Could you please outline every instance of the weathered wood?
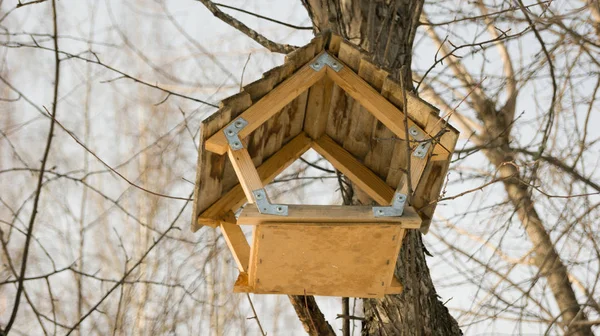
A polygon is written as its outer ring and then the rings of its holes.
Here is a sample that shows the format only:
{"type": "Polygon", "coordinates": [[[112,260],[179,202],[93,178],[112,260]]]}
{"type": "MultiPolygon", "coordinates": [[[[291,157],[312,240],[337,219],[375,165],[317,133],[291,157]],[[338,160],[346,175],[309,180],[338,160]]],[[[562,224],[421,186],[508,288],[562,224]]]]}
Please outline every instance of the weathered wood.
{"type": "Polygon", "coordinates": [[[324,134],[330,109],[331,99],[333,88],[333,82],[329,77],[325,77],[316,83],[310,88],[306,112],[304,122],[304,131],[313,139],[317,139],[324,134]]]}
{"type": "MultiPolygon", "coordinates": [[[[310,148],[311,143],[311,139],[307,137],[305,133],[300,133],[280,150],[263,163],[257,170],[263,185],[270,183],[271,181],[310,148]]],[[[215,202],[198,217],[198,223],[202,225],[217,226],[220,218],[229,211],[234,211],[241,207],[246,200],[246,197],[240,184],[237,185],[215,202]]]]}
{"type": "MultiPolygon", "coordinates": [[[[373,114],[360,104],[355,101],[351,106],[350,114],[351,118],[348,117],[347,136],[343,138],[342,147],[351,152],[358,159],[364,162],[365,158],[370,151],[374,142],[372,138],[373,130],[371,126],[377,120],[373,114]]],[[[339,54],[340,60],[351,62],[345,64],[349,66],[353,69],[356,69],[359,76],[364,79],[372,79],[376,76],[371,72],[375,68],[367,66],[361,60],[359,51],[345,43],[342,43],[339,54]]],[[[354,99],[349,97],[346,99],[354,99]]]]}
{"type": "MultiPolygon", "coordinates": [[[[337,72],[327,67],[327,75],[348,94],[362,105],[387,127],[399,137],[404,139],[406,138],[404,120],[404,114],[395,106],[383,97],[365,81],[359,76],[347,67],[343,67],[337,72]]],[[[416,126],[421,131],[425,133],[419,126],[409,119],[408,122],[408,127],[416,126]]]]}
{"type": "Polygon", "coordinates": [[[231,212],[229,212],[228,218],[220,221],[220,227],[221,231],[237,265],[240,273],[248,271],[248,267],[250,256],[250,246],[242,230],[236,223],[235,215],[231,212]]]}
{"type": "Polygon", "coordinates": [[[375,174],[358,160],[351,154],[336,143],[328,135],[324,135],[313,143],[313,148],[331,163],[361,189],[377,202],[381,205],[389,205],[393,196],[394,190],[375,174]]]}
{"type": "MultiPolygon", "coordinates": [[[[252,104],[249,94],[241,93],[227,99],[225,105],[214,114],[202,122],[200,129],[200,142],[198,158],[196,181],[194,193],[193,220],[192,230],[196,231],[204,224],[197,221],[198,214],[202,213],[206,208],[219,199],[223,190],[223,172],[226,166],[226,158],[206,150],[205,145],[205,140],[228,123],[228,122],[252,104]]],[[[219,223],[213,223],[213,227],[219,223]]]]}
{"type": "Polygon", "coordinates": [[[264,223],[276,222],[282,225],[286,224],[295,225],[320,225],[323,223],[338,223],[330,225],[345,225],[353,223],[357,224],[373,222],[398,225],[403,228],[408,229],[418,229],[421,225],[421,219],[414,209],[410,206],[406,206],[402,217],[375,217],[373,214],[372,206],[354,206],[332,205],[288,205],[288,216],[281,216],[263,215],[254,207],[247,207],[242,210],[237,222],[238,225],[258,225],[264,223]]]}
{"type": "MultiPolygon", "coordinates": [[[[325,75],[326,71],[323,69],[316,71],[307,64],[290,77],[241,114],[240,117],[243,117],[249,123],[239,133],[239,138],[244,138],[254,131],[261,125],[325,75]]],[[[224,154],[228,146],[227,140],[222,130],[235,121],[232,121],[206,141],[205,148],[208,150],[218,154],[224,154]]]]}
{"type": "Polygon", "coordinates": [[[278,223],[258,225],[253,244],[256,250],[255,264],[251,264],[250,268],[256,267],[255,274],[249,273],[249,283],[254,293],[270,293],[279,294],[341,296],[352,297],[382,297],[390,287],[392,279],[390,275],[394,268],[396,255],[400,245],[402,229],[398,226],[375,223],[351,226],[324,224],[315,226],[276,224],[278,223]]]}

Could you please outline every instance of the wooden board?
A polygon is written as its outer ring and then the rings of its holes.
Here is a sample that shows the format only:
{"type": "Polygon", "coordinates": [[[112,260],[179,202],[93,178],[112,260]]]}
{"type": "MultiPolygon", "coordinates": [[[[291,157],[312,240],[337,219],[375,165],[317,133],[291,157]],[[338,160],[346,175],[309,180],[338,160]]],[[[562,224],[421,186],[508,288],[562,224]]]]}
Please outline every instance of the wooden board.
{"type": "Polygon", "coordinates": [[[240,272],[247,272],[250,258],[250,246],[245,236],[240,227],[235,224],[235,215],[230,211],[228,218],[220,222],[221,231],[236,263],[240,272]]]}
{"type": "MultiPolygon", "coordinates": [[[[317,72],[308,65],[306,65],[267,94],[241,114],[240,117],[244,118],[248,123],[238,134],[241,139],[247,136],[259,127],[289,103],[322,78],[326,72],[324,68],[317,72]]],[[[217,154],[223,154],[227,151],[228,145],[223,129],[235,121],[232,121],[206,141],[205,145],[206,149],[217,154]]]]}
{"type": "Polygon", "coordinates": [[[251,263],[248,284],[254,293],[336,296],[373,298],[382,297],[392,285],[392,279],[390,275],[394,268],[402,237],[402,230],[399,226],[376,224],[347,226],[341,225],[295,226],[274,223],[257,226],[253,244],[253,259],[251,263]]]}
{"type": "Polygon", "coordinates": [[[333,225],[343,225],[351,223],[356,224],[375,222],[385,224],[389,224],[398,225],[403,228],[412,229],[418,229],[421,224],[421,219],[414,209],[410,206],[406,206],[402,217],[375,217],[371,206],[354,206],[332,205],[288,205],[288,216],[277,216],[260,214],[256,208],[252,206],[243,209],[237,221],[237,225],[256,225],[275,222],[282,224],[300,225],[322,223],[338,223],[333,225]]]}
{"type": "Polygon", "coordinates": [[[328,135],[324,135],[313,143],[313,148],[346,176],[361,189],[381,205],[389,205],[392,199],[395,190],[391,188],[382,180],[368,168],[366,167],[350,153],[340,146],[332,139],[328,135]]]}
{"type": "MultiPolygon", "coordinates": [[[[310,148],[311,141],[303,132],[298,135],[261,165],[257,170],[261,180],[264,185],[268,184],[278,175],[310,148]]],[[[217,201],[200,214],[197,221],[199,225],[208,225],[213,227],[217,225],[220,218],[228,212],[237,209],[245,203],[246,199],[244,192],[240,184],[237,184],[217,201]]]]}

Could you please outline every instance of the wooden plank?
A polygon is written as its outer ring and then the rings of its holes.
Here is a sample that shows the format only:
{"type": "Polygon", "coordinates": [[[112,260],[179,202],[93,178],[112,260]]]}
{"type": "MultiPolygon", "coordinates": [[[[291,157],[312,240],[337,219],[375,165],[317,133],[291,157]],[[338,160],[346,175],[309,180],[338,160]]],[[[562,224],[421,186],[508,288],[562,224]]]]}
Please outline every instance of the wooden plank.
{"type": "MultiPolygon", "coordinates": [[[[310,148],[311,143],[311,139],[307,137],[305,133],[301,133],[293,139],[262,164],[257,170],[263,185],[268,184],[278,175],[301,156],[305,152],[310,148]]],[[[229,211],[236,211],[245,202],[246,198],[243,189],[239,183],[209,207],[198,217],[198,222],[203,225],[217,226],[220,218],[229,211]]]]}
{"type": "MultiPolygon", "coordinates": [[[[365,158],[372,148],[373,142],[373,129],[371,126],[377,120],[373,114],[356,101],[351,105],[350,118],[348,118],[347,135],[342,138],[341,146],[353,154],[359,160],[366,163],[365,158]]],[[[341,46],[339,54],[340,59],[353,69],[357,69],[358,75],[368,82],[376,77],[374,73],[374,67],[370,67],[367,62],[362,61],[360,53],[356,48],[345,42],[341,46]]],[[[349,96],[347,99],[352,100],[349,96]]]]}
{"type": "Polygon", "coordinates": [[[236,293],[250,293],[252,292],[252,288],[249,284],[248,274],[245,272],[240,272],[236,281],[233,288],[233,292],[236,293]]]}
{"type": "MultiPolygon", "coordinates": [[[[194,200],[192,223],[192,230],[196,232],[204,223],[196,221],[199,213],[200,214],[220,197],[223,191],[223,177],[226,166],[226,158],[206,150],[204,146],[205,140],[211,136],[229,122],[231,119],[251,105],[251,100],[248,94],[244,93],[239,93],[223,101],[228,104],[221,104],[224,106],[202,122],[200,128],[200,143],[198,155],[196,181],[195,179],[194,200]]],[[[211,226],[215,227],[219,223],[215,223],[211,226]]]]}
{"type": "Polygon", "coordinates": [[[399,282],[394,275],[397,261],[397,257],[400,254],[400,250],[406,233],[406,229],[402,229],[399,234],[398,238],[400,242],[396,247],[394,254],[396,257],[396,259],[394,259],[390,262],[395,266],[393,268],[388,270],[387,276],[392,279],[391,281],[386,289],[386,294],[391,294],[389,293],[398,294],[404,290],[402,286],[399,282]],[[398,288],[398,284],[401,286],[398,288]]]}
{"type": "Polygon", "coordinates": [[[390,77],[387,77],[383,82],[381,90],[382,95],[402,111],[407,111],[409,117],[422,128],[426,126],[429,118],[432,113],[437,115],[437,109],[421,99],[409,91],[406,94],[407,106],[406,110],[403,106],[404,104],[404,98],[400,84],[390,77]]]}
{"type": "MultiPolygon", "coordinates": [[[[305,65],[288,79],[283,82],[246,110],[239,116],[244,118],[249,123],[238,134],[240,138],[244,138],[251,133],[285,106],[324,76],[326,72],[325,67],[318,72],[312,69],[309,65],[305,65]]],[[[224,154],[227,150],[228,146],[227,139],[222,131],[227,125],[211,137],[205,144],[206,149],[217,154],[224,154]]],[[[234,123],[233,119],[228,125],[234,123]]]]}
{"type": "MultiPolygon", "coordinates": [[[[404,115],[400,110],[381,95],[359,76],[348,67],[345,66],[337,72],[327,66],[327,75],[348,94],[368,110],[387,127],[399,137],[404,139],[406,138],[404,120],[404,115]]],[[[408,118],[408,127],[414,126],[424,133],[426,133],[419,126],[408,118]]]]}
{"type": "Polygon", "coordinates": [[[333,166],[339,170],[361,189],[377,202],[381,205],[389,205],[393,196],[394,190],[389,186],[380,178],[368,168],[359,161],[351,154],[336,143],[328,135],[324,135],[313,143],[313,147],[316,151],[330,162],[333,166]]]}
{"type": "Polygon", "coordinates": [[[254,203],[254,197],[252,191],[263,188],[263,184],[255,166],[248,152],[245,148],[237,150],[228,149],[227,152],[233,167],[240,182],[248,203],[254,203]]]}
{"type": "Polygon", "coordinates": [[[340,35],[334,34],[332,32],[327,49],[332,56],[337,56],[339,52],[340,46],[343,39],[340,35]]]}
{"type": "Polygon", "coordinates": [[[333,88],[333,82],[329,77],[325,77],[310,87],[304,122],[304,129],[308,136],[315,140],[324,134],[327,123],[331,103],[331,99],[333,88]]]}
{"type": "Polygon", "coordinates": [[[288,216],[273,216],[260,214],[255,207],[247,207],[242,210],[237,222],[238,225],[257,225],[272,222],[277,222],[283,225],[285,224],[300,225],[311,224],[320,225],[324,223],[337,223],[344,225],[353,223],[362,224],[370,222],[376,222],[384,224],[393,224],[408,229],[416,229],[420,228],[422,222],[419,216],[412,207],[406,206],[402,217],[375,217],[373,214],[372,206],[355,206],[333,205],[288,205],[288,216]]]}
{"type": "Polygon", "coordinates": [[[229,212],[228,219],[220,221],[220,229],[231,252],[240,272],[247,272],[250,258],[250,246],[243,232],[239,226],[234,223],[236,222],[235,215],[231,212],[229,212]]]}
{"type": "Polygon", "coordinates": [[[256,241],[255,274],[249,274],[254,293],[270,293],[300,295],[313,295],[359,297],[383,297],[392,279],[389,275],[395,266],[396,252],[401,243],[400,234],[402,229],[397,226],[374,223],[362,225],[340,226],[326,224],[317,226],[299,225],[273,224],[259,225],[260,231],[256,241]]]}
{"type": "Polygon", "coordinates": [[[389,294],[387,295],[394,294],[400,294],[402,293],[404,288],[400,281],[394,276],[393,275],[390,285],[386,290],[385,294],[389,294]]]}
{"type": "MultiPolygon", "coordinates": [[[[413,204],[423,216],[424,220],[422,224],[421,231],[424,235],[428,232],[433,214],[437,205],[437,200],[444,185],[450,163],[451,155],[447,154],[445,157],[441,155],[435,156],[436,160],[429,160],[423,172],[423,177],[415,190],[415,193],[413,199],[413,204]]],[[[436,147],[442,146],[438,144],[436,147]]],[[[434,153],[436,152],[434,148],[434,153]]]]}

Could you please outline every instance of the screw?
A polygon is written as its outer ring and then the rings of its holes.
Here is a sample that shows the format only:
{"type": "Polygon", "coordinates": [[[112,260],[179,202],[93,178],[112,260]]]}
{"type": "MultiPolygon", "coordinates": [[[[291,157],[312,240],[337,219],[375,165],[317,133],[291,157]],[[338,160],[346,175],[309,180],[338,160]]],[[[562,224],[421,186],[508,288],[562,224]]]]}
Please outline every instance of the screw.
{"type": "Polygon", "coordinates": [[[262,199],[263,197],[264,196],[260,193],[258,193],[254,196],[256,196],[256,199],[262,199]]]}
{"type": "Polygon", "coordinates": [[[409,130],[410,134],[415,135],[419,134],[418,133],[418,131],[414,128],[412,128],[409,130]]]}
{"type": "Polygon", "coordinates": [[[242,128],[242,126],[243,126],[241,121],[239,120],[235,122],[234,125],[236,128],[242,128]]]}
{"type": "Polygon", "coordinates": [[[398,195],[397,199],[400,201],[404,201],[405,200],[405,196],[403,195],[398,195]]]}
{"type": "Polygon", "coordinates": [[[338,64],[337,62],[333,62],[332,64],[335,68],[336,66],[337,68],[338,64]]]}
{"type": "Polygon", "coordinates": [[[376,212],[380,215],[383,215],[384,213],[385,212],[381,209],[380,209],[376,212]]]}
{"type": "Polygon", "coordinates": [[[236,133],[232,130],[230,129],[229,129],[226,131],[227,135],[232,136],[236,133]]]}
{"type": "Polygon", "coordinates": [[[279,206],[276,207],[277,212],[283,212],[283,207],[279,206]]]}
{"type": "Polygon", "coordinates": [[[314,65],[314,66],[318,68],[322,65],[318,62],[315,62],[314,65]]]}
{"type": "Polygon", "coordinates": [[[241,145],[241,143],[237,141],[234,142],[234,147],[237,148],[239,148],[241,145]]]}

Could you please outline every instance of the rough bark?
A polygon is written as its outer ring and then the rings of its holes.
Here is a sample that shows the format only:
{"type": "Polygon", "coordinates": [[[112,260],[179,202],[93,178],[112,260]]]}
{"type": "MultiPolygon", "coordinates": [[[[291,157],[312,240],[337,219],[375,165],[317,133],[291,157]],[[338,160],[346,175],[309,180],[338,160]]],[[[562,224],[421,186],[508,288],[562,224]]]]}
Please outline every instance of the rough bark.
{"type": "MultiPolygon", "coordinates": [[[[372,56],[373,62],[390,71],[397,77],[402,76],[403,82],[412,87],[410,67],[412,56],[412,47],[423,4],[422,0],[375,1],[359,0],[351,1],[329,0],[302,0],[311,18],[316,32],[329,30],[341,35],[372,56]]],[[[396,275],[406,288],[401,295],[390,295],[382,299],[372,299],[364,300],[364,308],[365,320],[363,324],[363,335],[462,335],[458,325],[436,294],[425,259],[425,249],[419,232],[411,231],[405,238],[397,264],[396,275]]]]}
{"type": "Polygon", "coordinates": [[[288,297],[298,316],[300,321],[309,335],[328,336],[335,336],[335,333],[332,328],[328,323],[319,308],[313,296],[298,296],[290,295],[288,297]]]}

